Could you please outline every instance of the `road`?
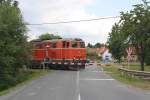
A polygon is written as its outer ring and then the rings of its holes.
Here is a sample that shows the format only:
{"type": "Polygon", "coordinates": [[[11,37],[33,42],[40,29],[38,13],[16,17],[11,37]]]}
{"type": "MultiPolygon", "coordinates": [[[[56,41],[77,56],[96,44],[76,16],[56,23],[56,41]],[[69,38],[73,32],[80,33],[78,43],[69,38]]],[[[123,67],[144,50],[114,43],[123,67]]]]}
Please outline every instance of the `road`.
{"type": "Polygon", "coordinates": [[[0,96],[0,100],[150,100],[150,92],[143,91],[138,89],[132,88],[113,79],[108,75],[104,72],[96,67],[96,65],[90,65],[92,66],[88,66],[85,70],[77,71],[53,71],[49,74],[48,75],[41,78],[28,83],[28,84],[4,96],[0,96]]]}

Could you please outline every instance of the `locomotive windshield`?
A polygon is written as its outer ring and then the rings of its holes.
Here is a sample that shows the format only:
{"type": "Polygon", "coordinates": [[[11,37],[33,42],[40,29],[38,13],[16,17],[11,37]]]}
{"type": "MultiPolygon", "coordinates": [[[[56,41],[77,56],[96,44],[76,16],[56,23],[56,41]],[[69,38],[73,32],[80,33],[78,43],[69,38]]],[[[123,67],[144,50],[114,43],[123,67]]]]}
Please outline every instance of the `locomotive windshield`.
{"type": "Polygon", "coordinates": [[[70,44],[71,43],[67,41],[63,41],[63,48],[69,48],[70,44]]]}
{"type": "Polygon", "coordinates": [[[56,42],[52,42],[51,45],[52,48],[56,48],[56,42]]]}
{"type": "Polygon", "coordinates": [[[80,42],[80,46],[81,48],[85,48],[85,43],[84,42],[80,42]]]}
{"type": "Polygon", "coordinates": [[[75,48],[77,48],[77,42],[75,41],[72,42],[72,47],[75,48]]]}

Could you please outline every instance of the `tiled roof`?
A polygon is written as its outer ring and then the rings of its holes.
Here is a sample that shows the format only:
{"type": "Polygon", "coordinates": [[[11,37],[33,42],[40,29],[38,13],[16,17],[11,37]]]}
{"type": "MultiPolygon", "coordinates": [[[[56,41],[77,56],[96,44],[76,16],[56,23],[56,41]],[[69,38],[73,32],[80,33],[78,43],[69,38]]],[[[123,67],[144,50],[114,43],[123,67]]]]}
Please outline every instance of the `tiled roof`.
{"type": "Polygon", "coordinates": [[[89,52],[94,53],[92,52],[96,52],[98,54],[102,54],[107,50],[109,49],[105,47],[100,47],[102,48],[89,48],[89,52]]]}

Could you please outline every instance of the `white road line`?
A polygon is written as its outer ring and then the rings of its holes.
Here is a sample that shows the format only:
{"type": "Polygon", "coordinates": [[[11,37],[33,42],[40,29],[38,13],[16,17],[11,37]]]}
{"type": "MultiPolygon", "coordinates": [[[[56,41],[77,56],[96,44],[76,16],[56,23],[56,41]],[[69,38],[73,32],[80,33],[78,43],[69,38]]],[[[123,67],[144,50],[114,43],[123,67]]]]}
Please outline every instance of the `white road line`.
{"type": "Polygon", "coordinates": [[[79,85],[79,79],[80,81],[79,76],[79,71],[77,71],[77,78],[76,82],[77,86],[77,90],[78,100],[81,100],[80,92],[79,85]]]}
{"type": "Polygon", "coordinates": [[[77,71],[77,78],[76,82],[77,86],[77,92],[79,92],[79,71],[77,71]]]}
{"type": "Polygon", "coordinates": [[[113,81],[115,79],[96,79],[87,78],[83,79],[79,79],[82,80],[90,80],[93,81],[91,80],[96,81],[113,81]]]}
{"type": "Polygon", "coordinates": [[[100,71],[88,71],[91,72],[102,72],[100,71]]]}
{"type": "Polygon", "coordinates": [[[111,73],[113,72],[103,71],[84,71],[82,72],[86,72],[97,73],[111,73]]]}
{"type": "Polygon", "coordinates": [[[81,100],[80,93],[78,95],[78,100],[81,100]]]}

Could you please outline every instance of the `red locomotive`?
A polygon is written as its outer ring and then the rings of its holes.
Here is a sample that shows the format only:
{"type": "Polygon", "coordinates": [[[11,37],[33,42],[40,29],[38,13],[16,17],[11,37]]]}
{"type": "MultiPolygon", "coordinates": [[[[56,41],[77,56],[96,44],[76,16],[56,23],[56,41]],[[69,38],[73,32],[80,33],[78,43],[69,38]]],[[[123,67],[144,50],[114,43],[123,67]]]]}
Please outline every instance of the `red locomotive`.
{"type": "Polygon", "coordinates": [[[85,44],[83,40],[81,39],[56,39],[54,40],[45,40],[43,41],[39,40],[35,40],[31,41],[35,49],[33,49],[32,60],[33,58],[33,66],[34,68],[38,68],[41,67],[37,65],[43,65],[41,64],[46,63],[46,67],[53,68],[59,68],[76,69],[85,68],[86,57],[86,53],[85,44]]]}

